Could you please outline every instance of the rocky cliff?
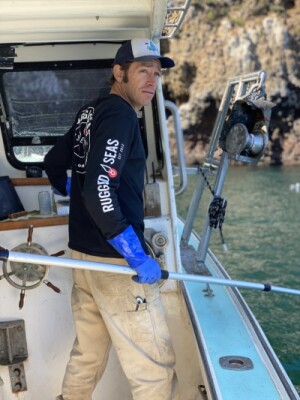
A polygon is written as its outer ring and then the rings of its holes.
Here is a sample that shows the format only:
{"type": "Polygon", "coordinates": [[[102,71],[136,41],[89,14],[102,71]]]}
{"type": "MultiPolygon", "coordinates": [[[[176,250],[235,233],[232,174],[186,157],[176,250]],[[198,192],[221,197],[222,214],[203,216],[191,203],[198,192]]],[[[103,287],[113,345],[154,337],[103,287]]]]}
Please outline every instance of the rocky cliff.
{"type": "MultiPolygon", "coordinates": [[[[185,140],[186,160],[188,165],[202,163],[225,87],[228,78],[264,69],[267,73],[266,87],[268,99],[276,104],[272,111],[268,149],[261,163],[275,165],[285,165],[300,164],[300,4],[300,0],[290,1],[278,0],[270,1],[258,0],[236,1],[211,1],[193,0],[177,38],[167,41],[162,41],[162,50],[176,61],[176,66],[165,73],[163,82],[166,97],[176,103],[179,108],[185,140]]],[[[170,125],[170,140],[173,141],[171,123],[170,125]]],[[[177,148],[173,143],[174,156],[177,148]]]]}

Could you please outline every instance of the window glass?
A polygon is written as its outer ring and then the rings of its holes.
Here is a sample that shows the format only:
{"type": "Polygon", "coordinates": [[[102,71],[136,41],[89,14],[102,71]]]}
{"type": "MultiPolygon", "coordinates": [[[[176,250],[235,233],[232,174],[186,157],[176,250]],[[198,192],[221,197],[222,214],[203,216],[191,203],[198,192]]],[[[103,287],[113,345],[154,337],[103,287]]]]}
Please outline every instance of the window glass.
{"type": "Polygon", "coordinates": [[[17,160],[25,163],[42,162],[45,155],[53,144],[53,138],[65,134],[70,128],[79,109],[92,100],[100,96],[106,96],[109,92],[108,81],[110,74],[110,68],[102,69],[91,69],[46,70],[34,71],[7,71],[2,76],[2,82],[5,93],[5,102],[8,133],[8,140],[14,143],[11,150],[17,160]],[[47,139],[52,137],[52,141],[47,143],[47,139]]]}
{"type": "Polygon", "coordinates": [[[18,160],[25,163],[39,163],[43,162],[45,156],[51,148],[53,146],[47,146],[43,145],[39,146],[29,146],[23,145],[25,146],[13,146],[13,149],[14,157],[18,160]]]}

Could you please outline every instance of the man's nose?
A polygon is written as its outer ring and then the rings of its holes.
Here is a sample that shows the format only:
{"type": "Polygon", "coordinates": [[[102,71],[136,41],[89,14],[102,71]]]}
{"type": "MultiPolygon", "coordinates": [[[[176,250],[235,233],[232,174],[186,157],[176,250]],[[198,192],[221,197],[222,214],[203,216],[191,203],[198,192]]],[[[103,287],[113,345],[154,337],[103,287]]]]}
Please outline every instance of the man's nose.
{"type": "Polygon", "coordinates": [[[147,83],[150,87],[150,85],[152,86],[156,86],[157,84],[158,79],[156,75],[157,74],[152,73],[154,74],[149,74],[148,77],[147,83]]]}

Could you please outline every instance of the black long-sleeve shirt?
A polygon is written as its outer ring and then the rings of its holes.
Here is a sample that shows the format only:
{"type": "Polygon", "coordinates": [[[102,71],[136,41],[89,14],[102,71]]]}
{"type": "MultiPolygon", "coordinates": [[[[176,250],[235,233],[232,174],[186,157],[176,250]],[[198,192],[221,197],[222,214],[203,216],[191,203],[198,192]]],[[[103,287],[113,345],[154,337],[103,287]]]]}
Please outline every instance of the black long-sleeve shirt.
{"type": "Polygon", "coordinates": [[[122,257],[107,243],[107,239],[113,238],[124,230],[128,225],[132,225],[144,248],[148,253],[144,240],[143,234],[144,226],[143,199],[142,195],[144,184],[145,154],[136,113],[132,107],[119,96],[111,94],[107,97],[99,99],[80,110],[73,125],[66,135],[60,138],[46,156],[44,162],[44,167],[52,186],[59,190],[62,194],[66,194],[67,169],[72,169],[72,179],[70,201],[69,230],[69,248],[88,254],[105,257],[122,257]]]}

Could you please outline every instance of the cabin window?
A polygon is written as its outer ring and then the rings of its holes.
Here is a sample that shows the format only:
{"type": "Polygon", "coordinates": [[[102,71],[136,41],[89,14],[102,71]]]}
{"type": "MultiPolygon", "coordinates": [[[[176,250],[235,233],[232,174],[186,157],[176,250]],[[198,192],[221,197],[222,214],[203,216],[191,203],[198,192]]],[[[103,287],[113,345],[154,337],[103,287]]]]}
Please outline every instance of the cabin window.
{"type": "Polygon", "coordinates": [[[1,71],[1,93],[2,97],[1,108],[1,124],[7,156],[10,162],[15,168],[24,169],[29,165],[42,165],[44,157],[59,137],[67,132],[74,122],[75,117],[80,108],[97,97],[107,95],[109,91],[108,81],[111,71],[110,64],[102,68],[98,65],[91,68],[79,68],[54,64],[35,69],[24,66],[15,66],[14,70],[1,71]]]}

